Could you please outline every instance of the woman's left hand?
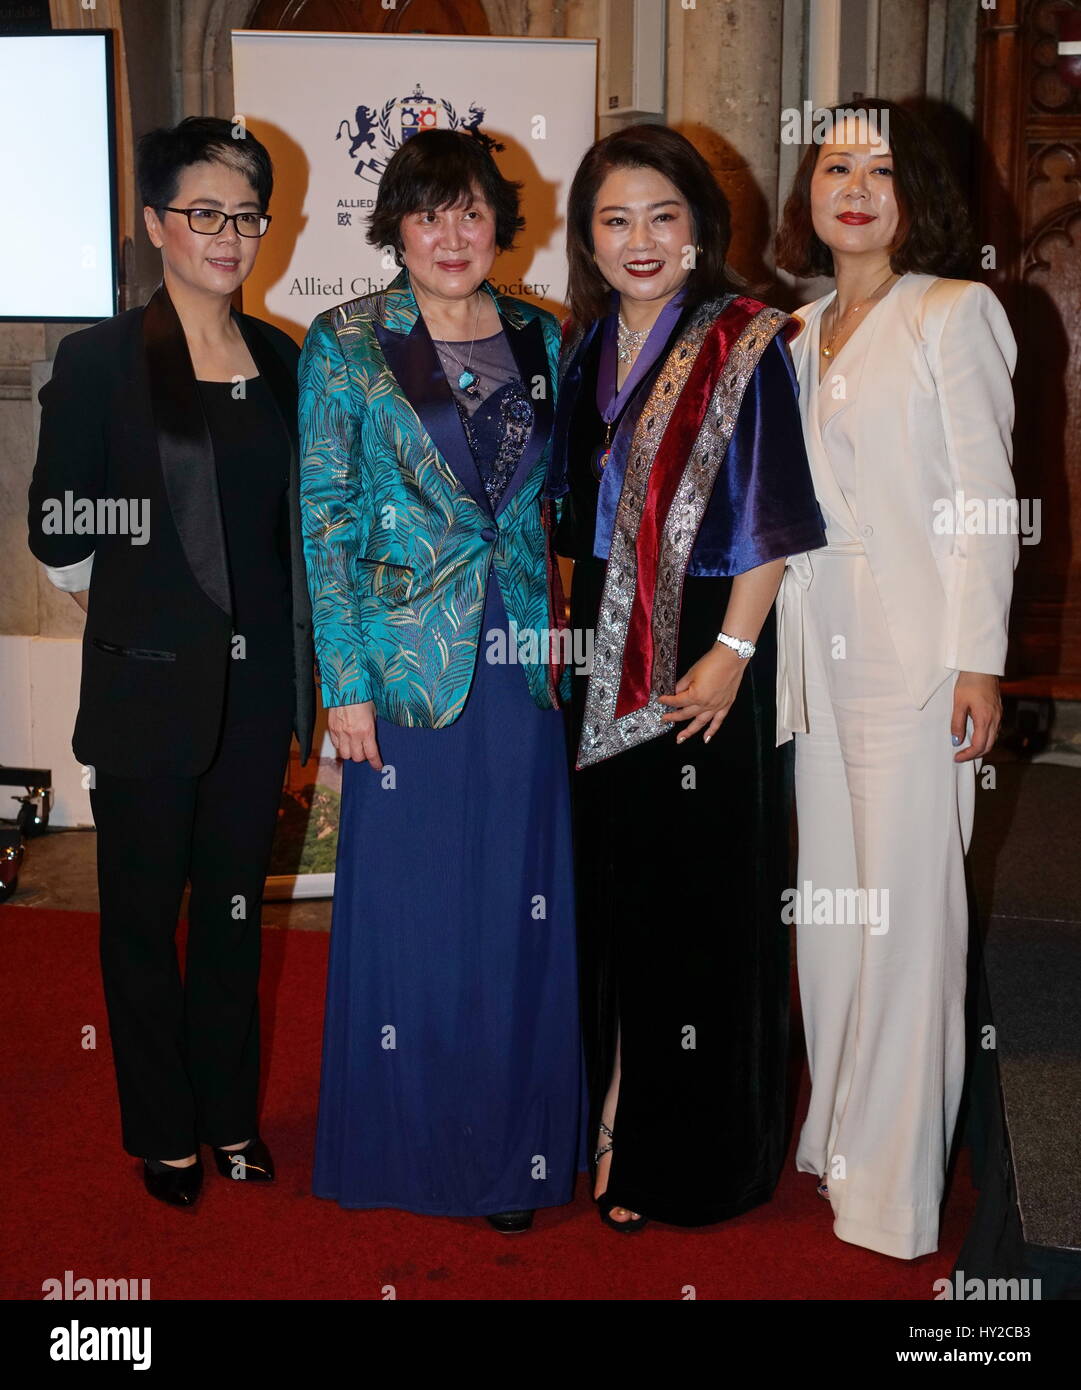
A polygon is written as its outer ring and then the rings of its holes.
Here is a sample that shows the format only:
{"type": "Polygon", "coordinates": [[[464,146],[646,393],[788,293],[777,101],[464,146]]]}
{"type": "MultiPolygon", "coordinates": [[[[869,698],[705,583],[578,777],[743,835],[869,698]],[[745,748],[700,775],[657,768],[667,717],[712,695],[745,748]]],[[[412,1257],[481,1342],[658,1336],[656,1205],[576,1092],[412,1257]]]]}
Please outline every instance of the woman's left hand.
{"type": "Polygon", "coordinates": [[[662,722],[692,721],[677,736],[677,743],[681,743],[705,727],[704,741],[708,742],[717,731],[735,700],[741,678],[747,663],[724,644],[717,644],[677,681],[676,694],[658,696],[659,701],[671,707],[670,712],[662,716],[662,722]]]}
{"type": "Polygon", "coordinates": [[[970,747],[955,755],[954,762],[959,763],[986,756],[995,744],[1002,718],[1002,706],[998,676],[979,673],[961,671],[955,685],[951,730],[952,737],[964,741],[968,717],[972,718],[973,726],[970,747]]]}

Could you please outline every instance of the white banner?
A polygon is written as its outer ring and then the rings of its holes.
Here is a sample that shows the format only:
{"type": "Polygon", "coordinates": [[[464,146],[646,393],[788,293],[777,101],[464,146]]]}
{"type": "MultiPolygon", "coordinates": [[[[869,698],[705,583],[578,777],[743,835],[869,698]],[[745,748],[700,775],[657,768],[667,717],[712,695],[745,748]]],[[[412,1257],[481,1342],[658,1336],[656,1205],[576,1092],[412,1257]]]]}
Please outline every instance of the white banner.
{"type": "Polygon", "coordinates": [[[522,211],[527,223],[515,249],[498,257],[490,278],[499,290],[561,312],[566,291],[565,209],[570,180],[595,131],[596,40],[405,36],[233,31],[235,111],[271,152],[275,171],[271,226],[244,290],[244,311],[276,323],[300,342],[312,319],[327,307],[385,287],[398,270],[364,240],[381,174],[392,154],[418,129],[476,127],[505,147],[493,153],[503,175],[523,183],[522,211]]]}

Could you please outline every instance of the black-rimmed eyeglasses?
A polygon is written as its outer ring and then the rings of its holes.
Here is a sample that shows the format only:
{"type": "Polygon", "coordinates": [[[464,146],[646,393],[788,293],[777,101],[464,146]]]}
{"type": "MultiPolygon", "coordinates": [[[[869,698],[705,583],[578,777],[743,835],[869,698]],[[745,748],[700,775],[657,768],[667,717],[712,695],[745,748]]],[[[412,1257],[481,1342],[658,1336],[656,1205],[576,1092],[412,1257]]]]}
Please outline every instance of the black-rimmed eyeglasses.
{"type": "Polygon", "coordinates": [[[157,210],[164,212],[169,211],[184,214],[192,231],[207,235],[218,235],[229,221],[233,222],[239,235],[246,237],[262,237],[267,230],[272,219],[270,215],[245,212],[234,214],[226,214],[222,211],[206,208],[187,208],[163,207],[157,210]]]}

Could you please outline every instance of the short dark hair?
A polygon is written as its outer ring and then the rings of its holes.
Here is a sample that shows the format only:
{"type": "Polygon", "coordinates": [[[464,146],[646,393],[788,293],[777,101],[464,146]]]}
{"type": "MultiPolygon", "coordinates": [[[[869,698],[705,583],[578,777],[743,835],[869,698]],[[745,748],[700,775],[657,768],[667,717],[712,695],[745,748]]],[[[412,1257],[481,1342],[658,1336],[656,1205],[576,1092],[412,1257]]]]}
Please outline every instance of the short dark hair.
{"type": "Polygon", "coordinates": [[[706,160],[684,136],[664,125],[642,124],[621,129],[597,141],[584,155],[570,187],[567,220],[567,246],[570,314],[574,324],[583,325],[603,316],[608,311],[610,288],[593,259],[592,219],[599,190],[608,174],[618,168],[652,168],[668,179],[688,203],[698,250],[685,287],[685,303],[689,308],[711,298],[719,298],[734,288],[725,267],[732,229],[728,202],[706,160]]]}
{"type": "MultiPolygon", "coordinates": [[[[880,130],[893,156],[894,186],[899,212],[898,230],[889,260],[894,273],[914,272],[947,275],[969,263],[973,248],[972,230],[965,202],[942,146],[928,126],[906,107],[880,98],[854,98],[851,104],[828,108],[839,120],[866,112],[873,129],[880,130]]],[[[775,240],[776,265],[800,278],[834,274],[832,253],[814,231],[811,210],[811,182],[822,144],[810,143],[798,166],[775,240]]]]}
{"type": "Polygon", "coordinates": [[[515,236],[526,225],[519,211],[521,184],[504,178],[483,141],[461,131],[428,130],[410,137],[391,157],[381,178],[374,211],[370,214],[367,241],[374,247],[392,247],[401,266],[403,247],[400,226],[403,218],[413,213],[471,204],[476,188],[495,213],[496,243],[502,252],[513,248],[515,236]]]}
{"type": "Polygon", "coordinates": [[[215,117],[188,117],[172,128],[158,128],[143,135],[138,142],[136,166],[137,182],[143,205],[157,209],[171,204],[175,199],[183,169],[202,162],[222,164],[243,174],[252,185],[262,212],[267,210],[272,192],[273,174],[271,158],[264,145],[248,131],[238,136],[233,122],[215,117]]]}

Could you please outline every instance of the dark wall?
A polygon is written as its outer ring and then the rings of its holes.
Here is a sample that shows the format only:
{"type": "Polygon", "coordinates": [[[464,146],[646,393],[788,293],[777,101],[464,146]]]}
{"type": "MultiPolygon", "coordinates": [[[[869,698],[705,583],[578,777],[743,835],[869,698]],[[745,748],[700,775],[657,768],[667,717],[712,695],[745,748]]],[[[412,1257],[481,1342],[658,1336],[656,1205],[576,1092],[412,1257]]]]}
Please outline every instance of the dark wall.
{"type": "MultiPolygon", "coordinates": [[[[180,0],[121,0],[131,108],[133,140],[157,126],[174,124],[184,113],[175,112],[179,64],[176,46],[179,24],[180,0]]],[[[143,232],[141,206],[135,193],[136,225],[134,245],[126,248],[127,282],[122,308],[144,303],[160,279],[160,255],[143,232]]],[[[122,173],[131,180],[134,193],[134,173],[132,169],[122,173]]]]}

